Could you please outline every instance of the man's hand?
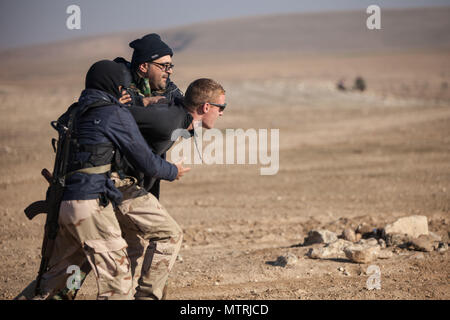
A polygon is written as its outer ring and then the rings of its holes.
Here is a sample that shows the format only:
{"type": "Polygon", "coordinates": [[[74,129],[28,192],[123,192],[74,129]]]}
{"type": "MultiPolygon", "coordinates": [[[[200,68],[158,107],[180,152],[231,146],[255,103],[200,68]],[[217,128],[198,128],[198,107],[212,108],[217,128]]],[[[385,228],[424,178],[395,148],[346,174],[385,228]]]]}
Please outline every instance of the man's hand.
{"type": "Polygon", "coordinates": [[[155,104],[159,102],[158,101],[166,98],[163,96],[155,96],[151,97],[147,97],[143,98],[144,107],[145,106],[147,106],[151,104],[155,104]]]}
{"type": "Polygon", "coordinates": [[[187,172],[191,170],[191,168],[186,167],[186,168],[182,166],[183,160],[175,164],[175,166],[176,166],[178,170],[178,174],[177,175],[176,180],[178,180],[187,172]]]}
{"type": "Polygon", "coordinates": [[[124,90],[122,91],[122,95],[119,99],[119,102],[123,104],[126,104],[132,101],[132,99],[130,95],[128,94],[126,90],[124,90]]]}

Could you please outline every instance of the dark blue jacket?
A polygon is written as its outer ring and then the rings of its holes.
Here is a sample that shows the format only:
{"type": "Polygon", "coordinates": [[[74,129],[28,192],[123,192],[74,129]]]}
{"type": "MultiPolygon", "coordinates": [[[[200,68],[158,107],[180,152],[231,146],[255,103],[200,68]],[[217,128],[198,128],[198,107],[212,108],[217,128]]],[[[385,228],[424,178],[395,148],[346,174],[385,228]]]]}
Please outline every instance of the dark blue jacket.
{"type": "MultiPolygon", "coordinates": [[[[93,89],[85,89],[79,98],[75,122],[77,142],[81,145],[93,145],[111,142],[134,166],[147,175],[170,181],[174,180],[178,173],[176,166],[166,161],[153,153],[142,136],[133,117],[127,107],[119,103],[116,98],[105,92],[93,89]],[[100,100],[110,105],[90,108],[84,112],[89,105],[100,100]]],[[[66,178],[66,186],[63,200],[80,200],[95,199],[103,194],[110,200],[117,204],[121,202],[122,196],[113,183],[105,174],[94,174],[76,173],[66,178]]],[[[89,156],[86,152],[78,152],[72,157],[71,161],[86,161],[89,156]]]]}

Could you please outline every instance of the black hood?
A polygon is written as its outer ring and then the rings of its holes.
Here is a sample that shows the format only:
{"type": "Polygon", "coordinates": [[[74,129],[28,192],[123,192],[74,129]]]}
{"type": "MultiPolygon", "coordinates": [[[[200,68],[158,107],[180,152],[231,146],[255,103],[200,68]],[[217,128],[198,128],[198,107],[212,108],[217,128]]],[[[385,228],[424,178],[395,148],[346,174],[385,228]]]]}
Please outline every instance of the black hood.
{"type": "Polygon", "coordinates": [[[120,98],[121,94],[118,87],[121,86],[125,88],[129,87],[130,81],[129,77],[126,77],[123,67],[117,63],[112,61],[106,60],[102,60],[93,64],[90,68],[86,75],[85,85],[86,89],[94,89],[102,91],[107,93],[113,96],[118,99],[120,98]]]}

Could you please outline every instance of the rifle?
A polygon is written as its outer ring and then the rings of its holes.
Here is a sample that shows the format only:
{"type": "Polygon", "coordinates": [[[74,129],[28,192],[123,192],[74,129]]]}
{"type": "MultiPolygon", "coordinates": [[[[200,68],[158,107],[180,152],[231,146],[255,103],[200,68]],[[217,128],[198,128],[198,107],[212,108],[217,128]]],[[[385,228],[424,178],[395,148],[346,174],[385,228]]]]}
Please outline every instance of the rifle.
{"type": "Polygon", "coordinates": [[[61,121],[52,121],[51,125],[58,133],[58,140],[52,138],[52,145],[56,153],[54,167],[52,175],[47,169],[43,169],[41,173],[50,184],[47,190],[46,199],[41,201],[37,201],[29,205],[24,211],[27,217],[31,220],[37,215],[41,213],[47,214],[44,235],[41,252],[41,261],[40,266],[36,280],[35,295],[40,294],[40,284],[43,274],[48,270],[48,266],[53,250],[55,241],[59,227],[58,222],[60,206],[62,201],[64,190],[68,164],[68,158],[70,154],[70,149],[75,111],[75,103],[68,109],[70,110],[68,120],[66,124],[61,121]]]}

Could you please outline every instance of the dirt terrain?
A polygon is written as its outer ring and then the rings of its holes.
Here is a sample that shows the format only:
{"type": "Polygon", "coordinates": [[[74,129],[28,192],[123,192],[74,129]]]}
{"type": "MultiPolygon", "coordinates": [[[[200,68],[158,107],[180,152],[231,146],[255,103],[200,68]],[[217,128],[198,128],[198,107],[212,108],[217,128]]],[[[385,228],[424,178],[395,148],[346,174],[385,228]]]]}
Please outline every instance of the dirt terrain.
{"type": "MultiPolygon", "coordinates": [[[[260,165],[192,165],[193,170],[180,181],[162,184],[161,201],[184,230],[184,242],[170,279],[168,299],[450,299],[450,251],[419,252],[396,248],[392,257],[367,264],[356,264],[345,258],[311,259],[305,255],[312,246],[302,246],[305,237],[311,229],[326,229],[340,234],[346,226],[354,228],[363,223],[379,229],[403,216],[426,215],[429,229],[449,242],[450,219],[450,49],[428,47],[381,52],[304,54],[284,52],[251,52],[219,54],[191,54],[183,51],[175,55],[176,72],[172,78],[184,91],[191,80],[201,77],[211,77],[221,82],[226,89],[229,106],[216,124],[219,129],[233,128],[280,129],[280,168],[276,175],[260,176],[260,165]],[[370,264],[379,266],[381,273],[381,290],[366,290],[367,269],[370,264]],[[336,90],[336,82],[342,78],[350,88],[356,76],[363,76],[369,88],[363,92],[336,90]],[[274,262],[287,252],[297,256],[298,262],[292,266],[277,266],[274,262]]],[[[35,276],[39,265],[44,216],[29,222],[22,211],[29,203],[44,197],[46,185],[39,171],[44,167],[51,169],[54,157],[49,140],[56,135],[49,124],[77,98],[83,86],[84,74],[92,61],[92,55],[70,63],[62,60],[50,66],[43,57],[27,64],[14,64],[22,57],[8,57],[1,67],[0,90],[0,260],[0,299],[13,299],[35,276]]],[[[96,285],[91,274],[79,294],[78,299],[96,299],[96,285]]],[[[110,52],[111,57],[125,54],[123,49],[110,52]]]]}

